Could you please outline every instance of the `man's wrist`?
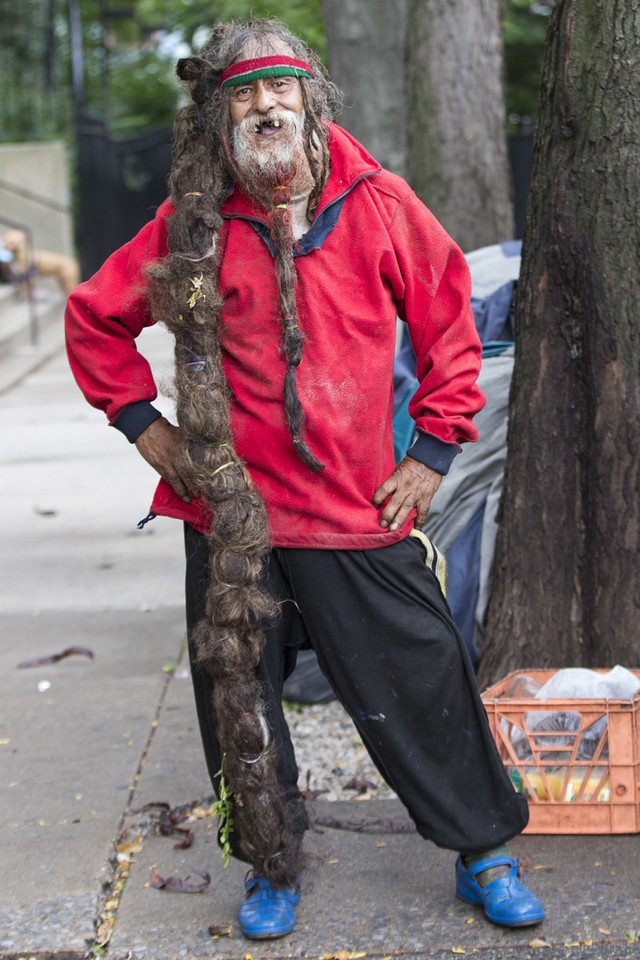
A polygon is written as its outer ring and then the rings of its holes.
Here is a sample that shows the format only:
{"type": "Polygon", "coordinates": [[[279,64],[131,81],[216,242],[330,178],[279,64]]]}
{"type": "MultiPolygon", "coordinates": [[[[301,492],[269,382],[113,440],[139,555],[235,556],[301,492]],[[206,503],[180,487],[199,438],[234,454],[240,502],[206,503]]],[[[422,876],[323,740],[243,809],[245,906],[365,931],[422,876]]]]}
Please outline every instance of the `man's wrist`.
{"type": "Polygon", "coordinates": [[[150,401],[144,400],[129,404],[120,411],[111,425],[124,434],[130,443],[134,443],[138,438],[153,422],[162,417],[161,412],[154,407],[150,401]]]}
{"type": "Polygon", "coordinates": [[[407,451],[407,455],[444,476],[448,473],[454,459],[460,451],[460,446],[456,443],[449,443],[441,440],[434,435],[418,431],[418,435],[414,443],[407,451]]]}

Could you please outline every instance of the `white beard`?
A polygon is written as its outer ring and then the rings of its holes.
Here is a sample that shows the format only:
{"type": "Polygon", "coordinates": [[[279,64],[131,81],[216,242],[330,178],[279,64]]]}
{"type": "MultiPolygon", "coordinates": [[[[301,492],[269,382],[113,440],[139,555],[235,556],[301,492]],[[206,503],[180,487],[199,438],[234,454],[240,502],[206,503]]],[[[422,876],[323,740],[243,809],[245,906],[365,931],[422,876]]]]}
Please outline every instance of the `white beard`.
{"type": "Polygon", "coordinates": [[[303,132],[305,116],[303,111],[299,114],[286,109],[269,111],[269,120],[282,123],[282,133],[267,137],[262,140],[257,139],[256,132],[260,125],[259,119],[254,116],[245,118],[233,131],[233,152],[235,161],[240,173],[251,178],[257,171],[269,173],[276,164],[279,168],[290,165],[297,168],[298,173],[307,173],[307,161],[305,153],[303,132]]]}

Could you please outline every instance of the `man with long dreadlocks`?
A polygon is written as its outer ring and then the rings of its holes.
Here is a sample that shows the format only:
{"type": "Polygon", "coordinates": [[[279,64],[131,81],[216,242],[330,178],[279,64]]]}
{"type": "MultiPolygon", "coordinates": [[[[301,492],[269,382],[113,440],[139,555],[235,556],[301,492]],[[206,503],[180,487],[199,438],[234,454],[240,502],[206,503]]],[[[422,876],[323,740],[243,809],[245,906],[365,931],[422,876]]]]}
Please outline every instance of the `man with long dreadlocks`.
{"type": "Polygon", "coordinates": [[[206,759],[215,790],[231,791],[233,830],[226,839],[234,855],[252,865],[238,917],[246,937],[280,937],[293,929],[304,861],[301,842],[308,824],[280,694],[301,647],[310,645],[385,780],[405,804],[421,836],[460,853],[456,865],[456,894],[507,927],[538,923],[545,915],[505,844],[527,825],[527,801],[514,791],[495,748],[465,649],[442,593],[442,557],[420,531],[436,488],[463,443],[478,437],[471,420],[485,401],[476,383],[481,353],[471,313],[468,269],[460,251],[402,179],[383,170],[361,145],[330,120],[338,96],[317,56],[276,21],[217,25],[199,55],[179,61],[178,74],[189,88],[192,102],[178,113],[170,196],[152,221],[70,297],[67,319],[69,359],[82,390],[162,476],[150,511],[184,520],[187,561],[187,618],[195,695],[206,759]],[[418,437],[402,463],[393,465],[392,374],[397,314],[408,324],[417,357],[420,385],[410,405],[418,437]],[[177,428],[151,405],[157,394],[149,366],[134,346],[140,330],[161,319],[175,336],[177,428]]]}

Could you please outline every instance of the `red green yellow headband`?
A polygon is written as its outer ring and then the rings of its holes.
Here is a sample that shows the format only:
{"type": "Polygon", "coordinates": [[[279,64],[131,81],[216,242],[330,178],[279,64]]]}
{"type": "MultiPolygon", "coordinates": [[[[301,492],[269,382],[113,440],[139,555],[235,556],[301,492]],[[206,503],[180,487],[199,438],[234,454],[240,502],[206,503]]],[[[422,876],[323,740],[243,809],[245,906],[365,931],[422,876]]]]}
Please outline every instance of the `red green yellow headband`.
{"type": "Polygon", "coordinates": [[[220,83],[220,88],[235,86],[261,78],[283,76],[306,77],[312,80],[315,75],[311,67],[307,62],[285,56],[271,56],[245,60],[234,64],[223,71],[220,83]]]}

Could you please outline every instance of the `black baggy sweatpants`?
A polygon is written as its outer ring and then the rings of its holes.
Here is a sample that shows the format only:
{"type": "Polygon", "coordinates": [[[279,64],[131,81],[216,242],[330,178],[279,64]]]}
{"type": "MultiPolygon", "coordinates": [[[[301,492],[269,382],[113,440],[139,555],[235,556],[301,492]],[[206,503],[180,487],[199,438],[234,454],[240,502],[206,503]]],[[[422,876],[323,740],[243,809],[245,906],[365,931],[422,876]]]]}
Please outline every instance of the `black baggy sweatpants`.
{"type": "MultiPolygon", "coordinates": [[[[258,670],[264,693],[267,718],[279,750],[278,776],[290,797],[297,797],[298,770],[281,702],[283,683],[295,667],[297,651],[304,645],[314,648],[321,668],[354,723],[378,770],[406,807],[420,834],[440,846],[469,854],[492,850],[521,832],[528,822],[527,799],[514,791],[494,743],[465,645],[454,623],[436,576],[427,566],[425,545],[412,536],[386,547],[364,551],[273,548],[266,569],[266,587],[279,602],[282,616],[264,626],[266,643],[258,670]]],[[[190,635],[203,613],[208,570],[208,544],[205,536],[185,524],[187,627],[190,635]]],[[[192,672],[198,716],[211,781],[222,765],[212,709],[212,678],[196,661],[191,649],[192,672]]],[[[239,854],[237,840],[231,847],[239,854]]]]}

